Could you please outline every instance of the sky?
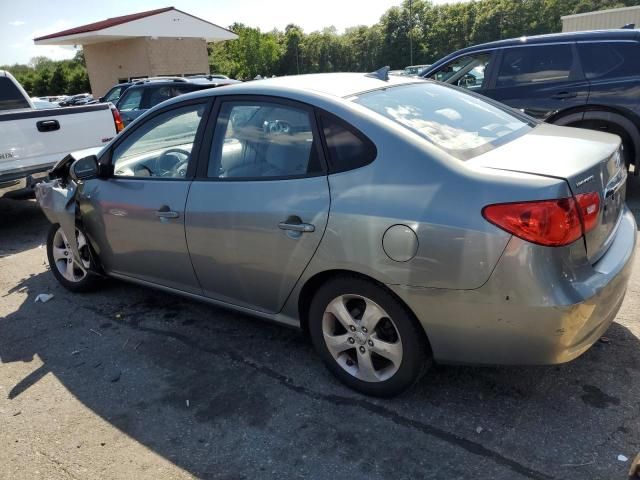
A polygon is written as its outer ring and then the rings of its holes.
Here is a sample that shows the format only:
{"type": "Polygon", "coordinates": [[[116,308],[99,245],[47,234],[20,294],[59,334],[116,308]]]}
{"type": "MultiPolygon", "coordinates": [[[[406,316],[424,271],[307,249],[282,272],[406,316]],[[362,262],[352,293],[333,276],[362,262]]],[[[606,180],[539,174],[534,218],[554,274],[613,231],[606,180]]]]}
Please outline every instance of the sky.
{"type": "MultiPolygon", "coordinates": [[[[0,0],[0,65],[26,63],[34,56],[45,56],[55,59],[72,58],[75,52],[72,46],[35,46],[32,38],[112,17],[165,7],[172,6],[226,28],[236,21],[267,31],[277,28],[283,30],[287,24],[295,23],[308,32],[335,25],[339,32],[350,26],[375,24],[388,8],[402,4],[401,0],[131,0],[125,2],[118,0],[22,0],[16,1],[0,0]]],[[[434,3],[448,3],[461,0],[435,0],[434,3]]]]}

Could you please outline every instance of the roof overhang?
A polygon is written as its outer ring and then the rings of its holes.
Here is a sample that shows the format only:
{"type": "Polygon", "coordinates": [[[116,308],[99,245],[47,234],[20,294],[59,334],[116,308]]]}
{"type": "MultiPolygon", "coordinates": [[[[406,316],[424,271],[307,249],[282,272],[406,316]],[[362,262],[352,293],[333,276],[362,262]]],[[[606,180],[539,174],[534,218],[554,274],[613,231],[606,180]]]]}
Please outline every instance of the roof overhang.
{"type": "Polygon", "coordinates": [[[36,45],[84,45],[138,37],[177,38],[200,38],[210,41],[220,41],[238,39],[237,35],[229,30],[171,7],[169,8],[150,12],[146,15],[139,14],[111,19],[33,39],[36,45]],[[127,18],[138,17],[131,20],[127,18]]]}

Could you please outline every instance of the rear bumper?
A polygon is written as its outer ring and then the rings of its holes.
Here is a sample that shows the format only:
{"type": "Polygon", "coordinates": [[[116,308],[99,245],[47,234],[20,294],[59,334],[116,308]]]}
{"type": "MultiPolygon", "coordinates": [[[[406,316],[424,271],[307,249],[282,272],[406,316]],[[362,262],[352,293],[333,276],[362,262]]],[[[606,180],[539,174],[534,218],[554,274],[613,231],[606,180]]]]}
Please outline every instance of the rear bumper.
{"type": "Polygon", "coordinates": [[[488,282],[479,289],[463,291],[441,290],[402,286],[390,286],[411,308],[425,328],[436,360],[445,363],[496,364],[516,365],[553,364],[570,361],[585,352],[607,329],[613,321],[622,303],[628,284],[635,251],[637,228],[635,219],[626,206],[616,230],[614,239],[606,253],[596,264],[580,263],[577,259],[584,256],[584,244],[580,241],[564,249],[551,249],[533,245],[515,238],[510,243],[488,282]]]}

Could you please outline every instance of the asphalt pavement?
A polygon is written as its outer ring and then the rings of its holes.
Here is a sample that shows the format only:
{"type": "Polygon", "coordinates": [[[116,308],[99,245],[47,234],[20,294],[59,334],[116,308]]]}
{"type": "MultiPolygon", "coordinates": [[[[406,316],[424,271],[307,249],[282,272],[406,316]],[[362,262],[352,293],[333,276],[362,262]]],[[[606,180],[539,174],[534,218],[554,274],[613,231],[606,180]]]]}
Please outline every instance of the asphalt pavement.
{"type": "MultiPolygon", "coordinates": [[[[182,298],[117,281],[108,281],[100,292],[80,295],[64,291],[48,270],[44,245],[48,223],[33,201],[0,200],[0,479],[297,479],[626,479],[630,461],[640,450],[640,255],[636,255],[634,272],[622,310],[604,338],[580,358],[568,364],[544,367],[493,367],[435,366],[413,390],[393,400],[369,399],[342,386],[326,371],[307,340],[297,331],[182,298]],[[55,295],[48,303],[33,303],[40,292],[55,295]]],[[[632,178],[628,202],[640,220],[640,179],[632,178]]]]}

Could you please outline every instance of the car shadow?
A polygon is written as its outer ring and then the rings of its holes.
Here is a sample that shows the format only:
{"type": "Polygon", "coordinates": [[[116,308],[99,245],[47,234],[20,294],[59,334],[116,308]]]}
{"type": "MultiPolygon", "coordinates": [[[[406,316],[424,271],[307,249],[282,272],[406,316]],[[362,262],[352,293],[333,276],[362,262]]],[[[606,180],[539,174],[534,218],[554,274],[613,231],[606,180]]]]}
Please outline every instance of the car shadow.
{"type": "Polygon", "coordinates": [[[540,478],[565,477],[580,463],[580,478],[611,478],[611,470],[599,471],[611,450],[625,452],[640,442],[635,421],[640,393],[640,341],[627,327],[614,322],[605,340],[569,365],[524,368],[435,366],[413,390],[393,400],[368,399],[345,388],[328,374],[301,333],[238,314],[120,282],[109,282],[100,292],[75,296],[55,284],[49,271],[22,280],[16,288],[26,295],[25,300],[1,321],[0,364],[23,362],[39,365],[13,385],[6,385],[6,402],[17,402],[49,372],[82,404],[133,439],[197,477],[251,478],[264,477],[290,478],[302,472],[315,478],[328,477],[337,463],[360,473],[361,477],[408,478],[419,474],[424,462],[452,462],[447,479],[469,473],[468,457],[506,469],[511,474],[492,478],[540,478]],[[46,304],[33,303],[34,296],[46,288],[56,296],[46,304]],[[361,461],[349,461],[364,450],[384,452],[361,461]],[[364,427],[366,435],[353,434],[364,427]]]}
{"type": "Polygon", "coordinates": [[[44,244],[49,223],[35,200],[16,200],[0,196],[0,238],[0,256],[6,256],[25,251],[44,244]]]}

